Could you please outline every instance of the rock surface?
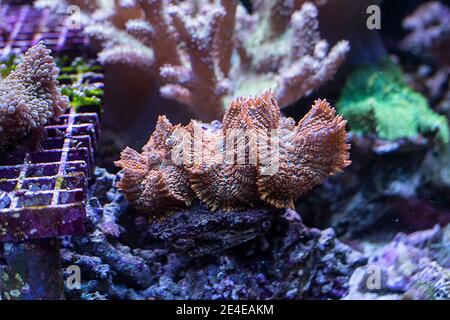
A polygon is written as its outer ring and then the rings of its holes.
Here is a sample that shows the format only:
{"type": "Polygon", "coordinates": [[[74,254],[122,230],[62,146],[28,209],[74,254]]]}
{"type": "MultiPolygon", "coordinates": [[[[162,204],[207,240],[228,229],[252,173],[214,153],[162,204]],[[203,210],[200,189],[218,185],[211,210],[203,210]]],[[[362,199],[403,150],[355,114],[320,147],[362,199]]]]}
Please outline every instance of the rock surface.
{"type": "MultiPolygon", "coordinates": [[[[116,177],[97,169],[97,182],[94,186],[89,208],[89,226],[86,237],[66,239],[62,253],[65,266],[74,265],[80,267],[82,276],[82,289],[68,290],[68,298],[95,299],[297,299],[303,298],[320,299],[338,299],[347,294],[349,277],[357,267],[367,262],[364,256],[337,240],[333,231],[329,229],[322,231],[306,227],[294,211],[289,210],[283,215],[273,215],[265,233],[243,243],[242,240],[259,233],[248,233],[245,229],[242,236],[237,237],[239,229],[233,227],[230,235],[226,235],[223,223],[231,220],[219,216],[211,219],[211,223],[206,225],[211,232],[217,225],[220,235],[220,246],[212,245],[216,254],[193,258],[188,252],[182,253],[172,249],[169,241],[139,241],[141,235],[147,232],[149,226],[139,217],[130,223],[129,216],[133,214],[127,206],[122,194],[113,186],[116,177]],[[231,239],[230,245],[224,245],[227,239],[231,239]],[[103,204],[97,199],[105,199],[103,204]]],[[[180,235],[186,236],[188,230],[182,227],[170,229],[171,221],[159,226],[158,231],[164,226],[168,227],[167,239],[175,239],[180,235]]],[[[245,215],[241,219],[251,227],[261,218],[266,219],[266,213],[256,213],[254,221],[245,215]]],[[[196,215],[207,220],[204,213],[193,213],[192,220],[196,215]]],[[[186,218],[186,213],[180,213],[180,217],[186,218]]]]}
{"type": "Polygon", "coordinates": [[[194,206],[196,207],[181,211],[161,221],[156,221],[151,224],[148,229],[148,237],[167,241],[172,249],[186,253],[192,256],[201,256],[210,254],[219,253],[227,249],[248,241],[264,233],[270,229],[274,216],[278,212],[262,210],[249,210],[242,212],[226,212],[220,211],[212,214],[207,208],[201,205],[194,206]]]}
{"type": "Polygon", "coordinates": [[[433,228],[408,235],[400,233],[389,243],[381,247],[366,244],[364,252],[369,257],[369,263],[365,266],[356,270],[350,281],[350,292],[346,299],[429,299],[433,300],[449,298],[450,290],[449,274],[450,268],[450,248],[448,242],[450,238],[450,225],[443,229],[437,225],[433,228]]]}

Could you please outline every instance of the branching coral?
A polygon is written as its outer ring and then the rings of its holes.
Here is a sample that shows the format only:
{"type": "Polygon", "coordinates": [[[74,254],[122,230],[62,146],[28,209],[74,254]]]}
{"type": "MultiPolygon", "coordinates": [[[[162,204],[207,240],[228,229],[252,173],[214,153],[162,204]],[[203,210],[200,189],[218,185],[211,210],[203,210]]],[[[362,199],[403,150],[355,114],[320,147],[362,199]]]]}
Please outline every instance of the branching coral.
{"type": "Polygon", "coordinates": [[[237,95],[252,94],[263,89],[264,86],[273,88],[282,107],[292,104],[302,97],[307,95],[334,76],[338,68],[342,63],[349,49],[348,41],[340,41],[330,49],[327,41],[320,38],[317,7],[311,3],[302,1],[260,1],[261,5],[256,7],[257,12],[251,16],[247,16],[243,10],[239,10],[239,14],[237,23],[239,31],[236,36],[241,44],[240,57],[244,56],[249,60],[249,70],[241,75],[242,68],[238,68],[238,83],[235,89],[237,95]]]}
{"type": "Polygon", "coordinates": [[[403,27],[408,33],[401,43],[401,47],[407,52],[412,54],[421,61],[421,65],[417,69],[414,76],[414,84],[420,91],[425,92],[430,101],[437,104],[436,109],[444,112],[449,116],[450,104],[450,7],[446,6],[440,2],[433,1],[421,5],[410,15],[403,20],[403,27]]]}
{"type": "Polygon", "coordinates": [[[230,90],[228,81],[220,69],[220,58],[224,56],[217,48],[217,41],[225,42],[226,35],[223,31],[223,39],[217,39],[218,31],[226,26],[219,25],[225,21],[226,13],[221,9],[216,9],[211,11],[209,22],[205,27],[205,22],[199,18],[191,21],[187,19],[185,13],[181,10],[173,10],[171,13],[173,24],[178,32],[181,40],[185,44],[186,52],[190,62],[190,66],[177,66],[173,64],[167,64],[160,69],[160,74],[164,80],[170,83],[161,88],[161,94],[165,97],[175,99],[184,104],[191,106],[204,119],[213,119],[220,115],[223,109],[223,104],[222,99],[230,90]]]}
{"type": "Polygon", "coordinates": [[[429,108],[426,98],[409,88],[406,83],[401,69],[391,61],[385,61],[378,66],[362,67],[349,76],[337,105],[340,112],[342,112],[348,120],[352,131],[363,133],[376,132],[380,138],[391,140],[402,138],[414,138],[420,133],[426,134],[437,131],[437,135],[441,142],[449,142],[449,129],[446,117],[439,115],[429,108]]]}
{"type": "Polygon", "coordinates": [[[403,26],[409,33],[402,42],[401,45],[404,49],[417,54],[426,54],[434,58],[439,62],[450,67],[450,8],[437,1],[433,1],[421,5],[411,15],[404,19],[403,26]]]}
{"type": "Polygon", "coordinates": [[[40,43],[27,51],[21,64],[0,83],[0,148],[4,147],[25,136],[33,130],[37,130],[45,125],[49,119],[59,116],[68,106],[69,102],[67,97],[61,95],[59,90],[57,78],[59,71],[50,55],[50,50],[47,50],[44,44],[40,43]]]}
{"type": "Polygon", "coordinates": [[[324,181],[328,176],[337,172],[350,164],[345,126],[346,122],[341,116],[336,116],[333,108],[324,100],[317,100],[308,114],[296,125],[294,119],[282,117],[276,100],[270,91],[258,97],[243,97],[232,101],[223,119],[221,128],[208,127],[193,120],[187,127],[174,126],[164,117],[160,117],[157,127],[141,154],[129,148],[125,149],[116,165],[124,170],[124,176],[118,185],[138,210],[157,216],[185,205],[190,205],[196,197],[208,205],[211,210],[243,210],[264,203],[280,208],[293,207],[296,199],[324,181]]]}
{"type": "Polygon", "coordinates": [[[87,28],[88,34],[101,43],[104,49],[100,54],[100,60],[107,65],[124,64],[146,68],[160,84],[162,96],[176,100],[194,110],[201,120],[213,120],[222,116],[229,101],[234,97],[256,94],[271,87],[282,107],[292,104],[333,77],[349,49],[348,41],[341,41],[330,49],[328,43],[319,37],[318,10],[314,4],[287,0],[261,1],[253,14],[248,14],[236,0],[170,1],[138,0],[143,18],[131,19],[126,22],[124,31],[115,27],[111,22],[95,23],[87,28]]]}
{"type": "Polygon", "coordinates": [[[346,61],[347,66],[378,62],[387,56],[387,51],[385,47],[379,30],[373,29],[372,24],[378,22],[378,17],[368,12],[372,12],[377,6],[381,7],[383,0],[327,0],[325,4],[320,8],[320,19],[321,23],[320,30],[323,36],[331,42],[338,41],[341,39],[345,39],[349,41],[351,45],[351,50],[347,56],[346,61]]]}

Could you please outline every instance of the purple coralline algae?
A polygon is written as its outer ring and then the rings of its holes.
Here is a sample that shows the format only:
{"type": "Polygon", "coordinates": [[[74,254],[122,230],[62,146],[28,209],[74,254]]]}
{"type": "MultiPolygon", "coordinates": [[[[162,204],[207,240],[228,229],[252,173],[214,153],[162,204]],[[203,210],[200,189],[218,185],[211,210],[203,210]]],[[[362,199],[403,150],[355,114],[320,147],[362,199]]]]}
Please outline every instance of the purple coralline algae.
{"type": "Polygon", "coordinates": [[[7,192],[0,191],[0,209],[4,209],[9,207],[11,203],[11,198],[7,192]]]}
{"type": "MultiPolygon", "coordinates": [[[[240,299],[297,299],[301,298],[334,299],[342,298],[348,292],[348,280],[351,273],[367,261],[364,256],[337,240],[333,231],[329,229],[323,231],[307,228],[294,211],[278,215],[264,228],[260,228],[252,240],[243,229],[243,236],[238,236],[239,228],[232,229],[228,237],[233,239],[229,245],[204,246],[203,256],[192,257],[189,252],[181,253],[170,242],[179,240],[198,228],[188,222],[186,227],[167,229],[166,238],[149,240],[149,228],[160,235],[169,222],[157,227],[138,216],[131,218],[127,201],[114,185],[120,178],[97,168],[97,179],[90,202],[88,232],[85,237],[71,237],[64,242],[62,253],[65,265],[77,264],[86,276],[81,289],[67,292],[67,296],[74,298],[91,299],[240,299]]],[[[224,243],[227,238],[221,223],[231,223],[226,218],[202,214],[203,221],[197,223],[204,223],[211,232],[215,227],[219,231],[216,237],[224,243]]],[[[180,242],[190,249],[191,243],[180,242]]],[[[238,225],[240,217],[234,221],[238,225]]]]}
{"type": "Polygon", "coordinates": [[[421,300],[450,300],[450,272],[449,268],[444,268],[434,261],[430,263],[429,261],[421,261],[421,271],[416,274],[412,279],[412,282],[408,291],[403,296],[404,299],[421,300]]]}
{"type": "Polygon", "coordinates": [[[408,235],[401,233],[396,235],[390,243],[380,247],[367,242],[363,244],[365,248],[364,253],[370,257],[367,265],[356,270],[351,279],[351,290],[346,299],[429,299],[434,300],[450,298],[450,284],[449,280],[450,264],[450,248],[448,243],[450,235],[450,227],[442,228],[438,224],[432,229],[421,231],[408,235]]]}
{"type": "Polygon", "coordinates": [[[37,44],[39,41],[44,40],[48,48],[57,53],[83,53],[88,43],[88,39],[77,25],[77,21],[67,11],[67,6],[62,0],[54,1],[60,5],[59,11],[49,7],[51,1],[47,0],[39,1],[7,1],[3,0],[0,9],[0,59],[7,58],[10,54],[14,54],[24,52],[29,48],[37,44]],[[3,26],[3,42],[2,39],[2,24],[3,26]]]}

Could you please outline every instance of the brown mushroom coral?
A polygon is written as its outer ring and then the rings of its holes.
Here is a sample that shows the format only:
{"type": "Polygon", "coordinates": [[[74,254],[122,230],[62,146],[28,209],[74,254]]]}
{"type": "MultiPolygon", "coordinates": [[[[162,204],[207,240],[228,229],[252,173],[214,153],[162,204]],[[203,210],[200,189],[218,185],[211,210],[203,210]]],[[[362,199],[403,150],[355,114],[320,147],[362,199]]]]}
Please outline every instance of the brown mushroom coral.
{"type": "Polygon", "coordinates": [[[122,189],[129,200],[138,210],[153,216],[162,216],[167,213],[192,203],[196,197],[206,204],[212,211],[221,210],[227,211],[248,209],[258,204],[268,204],[278,208],[292,208],[296,199],[320,184],[330,175],[340,171],[350,164],[345,121],[341,116],[336,116],[335,111],[326,100],[317,100],[308,114],[296,125],[294,120],[282,116],[273,93],[269,91],[257,97],[241,97],[231,102],[224,117],[220,128],[213,124],[207,125],[193,121],[186,127],[174,126],[164,117],[160,117],[156,129],[141,154],[129,148],[125,149],[116,165],[123,169],[123,177],[118,186],[122,189]]]}
{"type": "Polygon", "coordinates": [[[124,175],[118,186],[123,190],[127,197],[135,206],[139,210],[147,210],[151,212],[159,213],[172,210],[178,208],[184,204],[189,205],[194,200],[194,195],[189,186],[189,179],[188,174],[183,167],[173,163],[171,159],[171,147],[168,142],[175,129],[165,117],[161,116],[158,120],[157,126],[149,141],[144,148],[141,154],[130,148],[123,150],[121,154],[121,160],[115,163],[123,169],[124,175]]]}
{"type": "Polygon", "coordinates": [[[57,78],[59,71],[50,55],[51,51],[47,49],[43,43],[40,43],[29,49],[25,54],[23,62],[0,83],[0,148],[3,148],[16,142],[27,135],[33,130],[38,130],[44,126],[49,120],[58,116],[66,110],[69,104],[68,98],[60,94],[57,78]]]}

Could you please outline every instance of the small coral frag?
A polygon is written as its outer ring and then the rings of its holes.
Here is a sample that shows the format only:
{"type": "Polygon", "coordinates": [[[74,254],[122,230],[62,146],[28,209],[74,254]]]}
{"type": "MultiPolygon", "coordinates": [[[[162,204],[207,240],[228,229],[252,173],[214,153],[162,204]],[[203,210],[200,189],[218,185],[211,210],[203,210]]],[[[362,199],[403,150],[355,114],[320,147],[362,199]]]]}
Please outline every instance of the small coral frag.
{"type": "Polygon", "coordinates": [[[432,133],[437,131],[437,137],[442,142],[447,143],[449,139],[449,131],[447,119],[430,109],[426,98],[406,85],[401,69],[391,61],[383,61],[380,66],[370,66],[357,69],[348,79],[337,105],[339,111],[343,113],[348,120],[352,131],[363,134],[374,132],[382,139],[392,140],[400,138],[415,138],[419,133],[424,134],[432,133]]]}
{"type": "Polygon", "coordinates": [[[64,112],[69,106],[69,99],[65,96],[61,95],[57,79],[59,71],[50,55],[50,50],[47,50],[44,44],[40,43],[29,49],[25,54],[23,62],[18,65],[0,84],[0,148],[10,145],[29,134],[32,130],[42,128],[49,120],[58,116],[64,112]]]}
{"type": "Polygon", "coordinates": [[[141,154],[129,148],[125,149],[116,165],[124,170],[124,175],[118,186],[122,189],[132,204],[139,210],[157,216],[190,204],[197,198],[208,205],[211,210],[237,211],[247,209],[265,203],[278,208],[292,208],[296,199],[324,181],[328,176],[338,172],[350,164],[345,121],[341,116],[335,116],[335,110],[324,100],[317,100],[308,114],[296,125],[294,119],[282,117],[276,100],[270,91],[258,97],[246,97],[235,99],[230,105],[223,119],[221,128],[212,129],[193,120],[187,127],[174,126],[164,117],[160,117],[156,129],[141,154]],[[180,161],[173,155],[181,155],[185,161],[180,161]],[[200,161],[194,156],[201,154],[200,161]]]}

